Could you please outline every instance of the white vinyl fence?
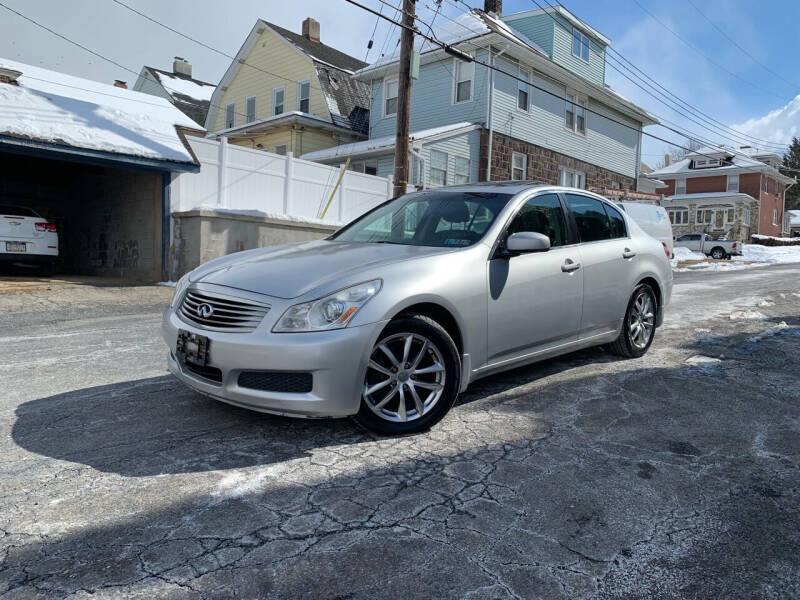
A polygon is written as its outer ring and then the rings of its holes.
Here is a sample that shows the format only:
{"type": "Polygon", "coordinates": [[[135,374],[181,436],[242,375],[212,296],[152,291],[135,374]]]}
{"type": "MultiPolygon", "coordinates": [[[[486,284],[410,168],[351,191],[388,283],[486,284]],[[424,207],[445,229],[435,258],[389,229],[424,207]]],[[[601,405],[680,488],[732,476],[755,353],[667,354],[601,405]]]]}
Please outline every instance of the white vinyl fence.
{"type": "MultiPolygon", "coordinates": [[[[223,137],[220,141],[188,136],[188,141],[201,164],[200,173],[183,173],[173,180],[171,188],[171,211],[178,212],[198,208],[225,209],[263,212],[266,216],[316,220],[320,218],[340,175],[340,168],[270,153],[229,144],[223,137]]],[[[326,214],[323,222],[346,223],[392,196],[392,184],[390,179],[350,171],[346,171],[326,214]]]]}

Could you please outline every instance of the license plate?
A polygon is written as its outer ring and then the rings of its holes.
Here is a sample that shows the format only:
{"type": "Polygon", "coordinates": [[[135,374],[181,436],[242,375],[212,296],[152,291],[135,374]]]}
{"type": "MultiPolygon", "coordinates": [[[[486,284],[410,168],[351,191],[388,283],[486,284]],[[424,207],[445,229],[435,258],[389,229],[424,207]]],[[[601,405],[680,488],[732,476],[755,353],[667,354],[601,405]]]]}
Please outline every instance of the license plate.
{"type": "Polygon", "coordinates": [[[8,240],[5,244],[6,248],[6,252],[26,253],[26,242],[8,242],[8,240]]]}
{"type": "Polygon", "coordinates": [[[179,360],[201,366],[206,366],[208,363],[208,354],[210,342],[208,337],[183,330],[179,330],[176,347],[176,355],[179,360]]]}

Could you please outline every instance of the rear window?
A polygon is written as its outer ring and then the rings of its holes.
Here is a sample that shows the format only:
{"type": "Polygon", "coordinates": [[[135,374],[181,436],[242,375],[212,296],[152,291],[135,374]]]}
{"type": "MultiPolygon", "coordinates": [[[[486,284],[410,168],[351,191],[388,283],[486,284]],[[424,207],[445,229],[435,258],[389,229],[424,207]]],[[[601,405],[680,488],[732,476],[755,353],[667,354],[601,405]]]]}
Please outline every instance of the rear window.
{"type": "Polygon", "coordinates": [[[31,209],[14,206],[4,205],[0,205],[0,215],[8,216],[31,217],[37,217],[40,216],[31,209]]]}

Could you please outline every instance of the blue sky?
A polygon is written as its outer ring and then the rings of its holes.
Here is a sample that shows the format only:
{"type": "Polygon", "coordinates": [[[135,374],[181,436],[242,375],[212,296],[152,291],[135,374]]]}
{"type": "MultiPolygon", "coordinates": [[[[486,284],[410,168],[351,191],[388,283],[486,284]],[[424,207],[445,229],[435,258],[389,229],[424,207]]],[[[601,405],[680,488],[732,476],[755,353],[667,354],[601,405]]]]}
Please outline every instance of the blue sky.
{"type": "MultiPolygon", "coordinates": [[[[592,0],[564,0],[563,5],[612,40],[612,46],[662,85],[716,119],[760,138],[786,142],[793,132],[800,137],[800,41],[796,31],[800,18],[800,3],[796,0],[770,0],[761,3],[750,0],[692,0],[716,25],[754,57],[786,81],[766,71],[713,28],[686,0],[618,0],[603,2],[592,0]],[[656,17],[734,75],[728,74],[671,34],[637,5],[637,1],[656,17]]],[[[124,0],[140,10],[194,36],[229,54],[234,54],[258,16],[299,32],[301,19],[312,15],[321,22],[323,41],[362,59],[376,18],[340,0],[239,0],[232,2],[205,0],[124,0]]],[[[196,77],[214,82],[220,78],[229,60],[146,22],[109,0],[65,2],[58,0],[2,0],[7,4],[137,72],[143,64],[170,69],[173,55],[188,57],[193,62],[196,77]]],[[[126,80],[132,83],[136,76],[66,44],[0,8],[0,56],[102,81],[126,80]]],[[[608,67],[606,82],[627,97],[660,116],[712,139],[713,135],[671,111],[608,67]]],[[[377,58],[381,46],[393,49],[397,32],[387,35],[388,25],[380,23],[369,60],[377,58]]],[[[650,163],[657,162],[667,145],[645,138],[643,159],[650,163]]],[[[532,0],[504,0],[505,14],[536,8],[532,0]]],[[[418,0],[418,11],[429,21],[434,0],[418,0]]],[[[444,0],[443,12],[455,17],[462,0],[444,0]]],[[[678,141],[679,137],[659,129],[649,129],[652,133],[678,141]]],[[[380,7],[380,0],[361,0],[371,6],[380,7]]],[[[469,5],[482,6],[482,0],[467,0],[469,5]]]]}

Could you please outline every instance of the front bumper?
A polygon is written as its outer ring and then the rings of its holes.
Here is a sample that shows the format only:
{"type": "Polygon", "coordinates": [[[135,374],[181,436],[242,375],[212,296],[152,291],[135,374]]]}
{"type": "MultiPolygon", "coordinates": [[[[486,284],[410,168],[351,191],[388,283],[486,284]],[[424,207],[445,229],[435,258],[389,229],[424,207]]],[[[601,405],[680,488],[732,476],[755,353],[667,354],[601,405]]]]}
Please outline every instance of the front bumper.
{"type": "Polygon", "coordinates": [[[250,333],[225,333],[206,330],[189,324],[180,319],[172,308],[167,308],[162,323],[162,335],[169,348],[167,360],[169,370],[179,379],[194,390],[227,403],[257,411],[299,417],[342,417],[355,414],[359,408],[363,383],[370,352],[385,322],[322,332],[274,334],[263,326],[250,333]],[[186,369],[175,357],[178,329],[209,337],[209,365],[222,371],[222,382],[217,383],[199,376],[186,369]],[[238,384],[239,374],[244,371],[311,372],[313,379],[312,390],[307,393],[283,393],[242,387],[238,384]]]}

